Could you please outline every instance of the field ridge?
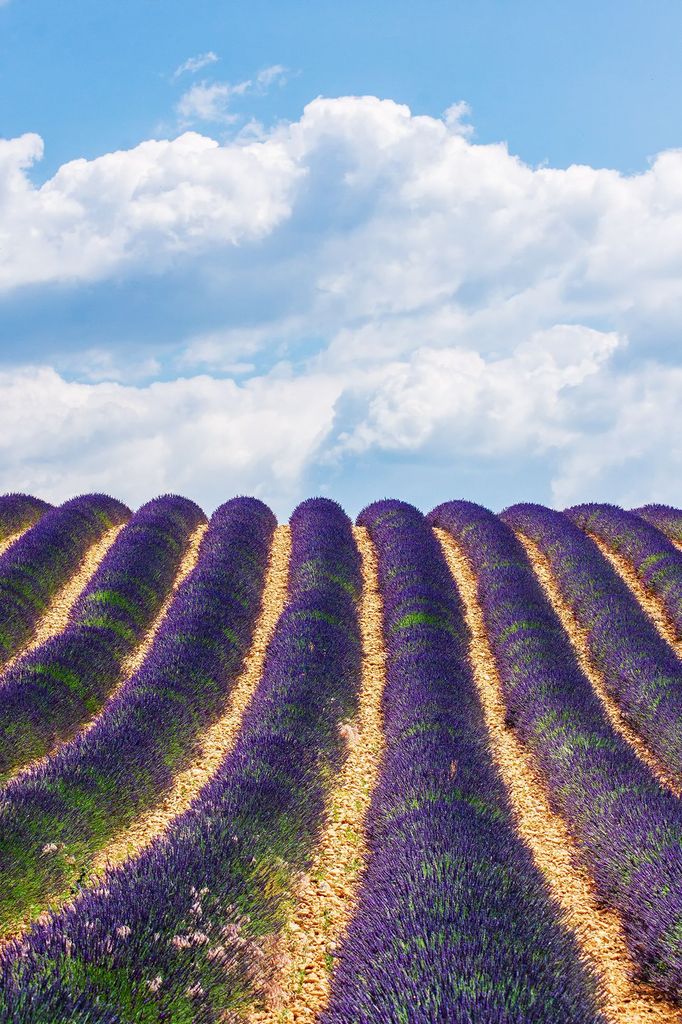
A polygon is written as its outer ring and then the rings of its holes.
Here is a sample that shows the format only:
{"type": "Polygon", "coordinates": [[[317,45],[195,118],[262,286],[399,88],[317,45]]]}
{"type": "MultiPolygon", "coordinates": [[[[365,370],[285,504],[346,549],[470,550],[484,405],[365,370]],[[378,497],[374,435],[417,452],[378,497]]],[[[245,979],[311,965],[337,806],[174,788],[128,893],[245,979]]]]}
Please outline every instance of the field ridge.
{"type": "Polygon", "coordinates": [[[307,498],[282,525],[260,499],[230,498],[209,518],[189,499],[166,494],[134,512],[107,495],[85,495],[55,507],[25,494],[0,496],[0,634],[6,702],[0,714],[0,1024],[358,1024],[435,1024],[440,1021],[527,1024],[682,1024],[682,510],[654,504],[631,511],[593,502],[560,512],[532,504],[514,505],[497,515],[469,501],[447,501],[425,516],[407,502],[387,498],[367,506],[354,524],[330,498],[307,498]]]}

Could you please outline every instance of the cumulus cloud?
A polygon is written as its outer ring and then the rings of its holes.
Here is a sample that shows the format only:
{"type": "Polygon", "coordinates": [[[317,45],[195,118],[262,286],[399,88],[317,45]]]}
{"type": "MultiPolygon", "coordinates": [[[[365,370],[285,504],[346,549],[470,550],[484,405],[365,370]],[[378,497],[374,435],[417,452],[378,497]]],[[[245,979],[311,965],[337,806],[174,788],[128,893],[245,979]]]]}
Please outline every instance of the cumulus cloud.
{"type": "Polygon", "coordinates": [[[163,270],[178,256],[218,245],[235,245],[267,235],[288,213],[296,177],[303,172],[280,144],[222,147],[210,138],[189,132],[171,141],[146,141],[130,151],[109,154],[92,161],[76,160],[62,166],[54,177],[38,189],[31,184],[24,171],[42,154],[42,141],[33,134],[0,144],[0,289],[39,282],[93,280],[114,274],[127,267],[163,270]]]}
{"type": "MultiPolygon", "coordinates": [[[[537,452],[570,444],[575,434],[575,401],[582,385],[598,375],[619,344],[617,335],[569,325],[558,325],[546,331],[537,332],[506,357],[487,360],[472,349],[419,347],[409,360],[389,363],[371,384],[360,422],[340,437],[336,452],[360,452],[376,446],[386,450],[419,450],[436,438],[444,450],[454,456],[465,447],[473,456],[510,453],[532,449],[537,452]]],[[[359,390],[367,390],[367,382],[362,382],[359,390]]]]}
{"type": "MultiPolygon", "coordinates": [[[[283,216],[264,220],[266,234],[296,215],[318,218],[306,242],[325,246],[325,259],[316,272],[318,288],[326,297],[342,296],[355,313],[394,312],[452,300],[458,310],[498,308],[543,290],[543,304],[592,311],[613,297],[615,314],[633,307],[632,287],[650,305],[682,298],[682,151],[660,154],[646,173],[627,177],[613,171],[576,166],[563,170],[527,167],[500,145],[473,145],[446,119],[412,116],[405,106],[368,97],[313,101],[298,122],[278,127],[258,143],[229,142],[223,145],[191,131],[172,141],[148,141],[130,150],[67,163],[40,189],[32,185],[26,171],[42,154],[42,141],[35,134],[0,142],[0,227],[3,237],[4,287],[69,276],[89,280],[149,257],[143,238],[154,226],[157,260],[202,243],[221,247],[236,240],[206,217],[202,199],[220,208],[231,207],[234,222],[262,221],[260,204],[254,206],[246,184],[255,174],[262,197],[291,195],[283,216]],[[114,251],[104,260],[77,260],[77,248],[68,256],[67,239],[76,238],[114,251]],[[29,236],[37,238],[30,263],[15,259],[29,236]],[[113,226],[128,224],[124,246],[113,226]],[[59,237],[62,251],[57,262],[49,258],[59,237]]],[[[244,91],[248,82],[226,88],[244,91]]]]}
{"type": "Polygon", "coordinates": [[[212,51],[211,51],[191,57],[186,60],[176,68],[172,78],[176,79],[186,73],[193,74],[212,64],[217,62],[219,59],[218,55],[212,51]]]}
{"type": "MultiPolygon", "coordinates": [[[[12,487],[29,486],[51,497],[68,471],[71,493],[77,480],[127,481],[129,465],[144,492],[172,485],[171,450],[176,445],[190,466],[177,469],[173,488],[200,495],[213,486],[215,459],[227,475],[221,493],[247,488],[302,494],[311,478],[331,480],[354,465],[371,466],[378,482],[387,459],[439,465],[452,474],[476,463],[496,468],[532,461],[542,479],[538,496],[561,504],[596,495],[626,500],[681,500],[680,451],[672,427],[679,417],[682,373],[673,343],[682,331],[682,150],[663,152],[639,175],[575,165],[564,170],[526,165],[503,146],[473,143],[465,103],[456,103],[440,118],[415,116],[404,106],[370,96],[312,101],[298,121],[221,144],[195,131],[89,161],[72,161],[41,187],[33,186],[28,171],[43,151],[35,135],[0,143],[0,288],[8,295],[23,286],[82,284],[189,271],[209,295],[225,294],[211,327],[193,331],[162,372],[187,373],[187,378],[141,386],[119,372],[120,384],[97,383],[107,371],[107,355],[97,351],[80,380],[65,380],[48,367],[7,370],[4,426],[12,487]],[[28,427],[17,411],[21,389],[41,397],[41,427],[28,427]],[[250,377],[238,385],[224,375],[250,377]]],[[[269,86],[285,72],[279,66],[234,87],[244,93],[269,86]]],[[[215,101],[228,117],[232,93],[204,95],[206,120],[215,101]]]]}
{"type": "Polygon", "coordinates": [[[202,376],[136,387],[110,383],[85,384],[66,380],[48,366],[0,374],[0,487],[4,490],[31,490],[57,501],[72,493],[92,489],[110,491],[137,505],[151,494],[179,490],[199,496],[209,508],[235,493],[265,494],[270,501],[293,500],[305,466],[314,455],[330,425],[337,393],[335,383],[320,373],[297,379],[283,373],[242,385],[202,376]]]}
{"type": "MultiPolygon", "coordinates": [[[[670,495],[671,478],[679,465],[682,447],[670,425],[679,417],[682,371],[650,366],[643,372],[615,372],[613,358],[625,343],[618,335],[568,324],[535,334],[503,358],[486,359],[471,350],[422,347],[407,359],[370,370],[327,365],[296,376],[286,364],[243,382],[203,375],[137,385],[117,383],[67,380],[50,367],[30,367],[0,372],[0,488],[31,490],[57,502],[77,490],[105,489],[136,505],[155,493],[173,489],[196,495],[209,510],[231,493],[248,492],[263,496],[283,514],[310,489],[311,467],[319,484],[334,492],[333,480],[343,465],[381,453],[444,466],[452,477],[449,493],[461,493],[457,482],[469,462],[498,467],[546,461],[553,473],[545,499],[561,506],[599,495],[631,504],[670,495]]],[[[364,500],[381,492],[381,463],[374,471],[373,490],[364,500]]]]}
{"type": "Polygon", "coordinates": [[[636,506],[652,500],[677,505],[682,504],[682,487],[679,482],[682,465],[682,443],[675,427],[682,413],[682,367],[649,364],[634,371],[608,374],[603,391],[586,395],[586,417],[577,423],[573,442],[567,447],[552,479],[548,500],[559,507],[590,499],[595,494],[610,497],[625,506],[636,506]]]}

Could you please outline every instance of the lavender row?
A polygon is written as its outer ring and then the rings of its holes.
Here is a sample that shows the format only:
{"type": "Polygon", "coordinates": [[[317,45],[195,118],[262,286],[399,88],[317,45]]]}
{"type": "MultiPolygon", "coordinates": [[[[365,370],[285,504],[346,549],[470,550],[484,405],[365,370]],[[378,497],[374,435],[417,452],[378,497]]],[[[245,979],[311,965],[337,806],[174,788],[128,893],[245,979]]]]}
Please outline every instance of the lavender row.
{"type": "Polygon", "coordinates": [[[682,635],[682,554],[664,534],[637,514],[626,511],[616,506],[604,504],[582,504],[565,510],[565,515],[583,530],[596,536],[631,564],[644,586],[660,598],[667,613],[675,626],[678,637],[682,635]]]}
{"type": "Polygon", "coordinates": [[[123,504],[108,496],[95,494],[78,497],[48,511],[0,557],[0,666],[4,663],[28,641],[41,615],[58,590],[77,569],[89,547],[103,535],[106,530],[127,520],[131,512],[123,504]]]}
{"type": "Polygon", "coordinates": [[[140,669],[125,682],[89,731],[73,739],[48,760],[25,773],[6,787],[0,807],[0,878],[7,897],[0,896],[0,925],[25,914],[39,912],[48,894],[60,894],[86,876],[94,856],[116,831],[124,827],[171,786],[174,774],[191,751],[199,732],[220,713],[248,649],[260,604],[270,544],[276,522],[272,512],[258,500],[236,498],[217,510],[203,539],[197,565],[181,585],[140,669]]]}
{"type": "Polygon", "coordinates": [[[503,521],[532,538],[549,561],[557,586],[584,630],[590,655],[602,674],[606,688],[619,707],[625,719],[669,770],[682,781],[682,663],[661,636],[620,577],[590,538],[564,514],[537,505],[521,504],[512,507],[502,514],[503,521]]]}
{"type": "Polygon", "coordinates": [[[263,676],[245,717],[235,748],[191,807],[163,839],[105,879],[103,886],[84,892],[71,907],[32,929],[24,941],[8,948],[0,967],[0,1021],[71,1021],[107,1024],[124,1022],[213,1022],[235,1020],[237,1011],[252,1003],[268,975],[269,959],[263,954],[285,918],[294,875],[309,866],[311,850],[322,824],[327,783],[344,757],[340,724],[356,707],[360,672],[360,649],[355,596],[360,588],[359,563],[348,520],[337,505],[320,498],[300,505],[291,518],[293,546],[289,601],[268,650],[263,676]]]}
{"type": "Polygon", "coordinates": [[[468,637],[462,606],[439,545],[423,517],[415,508],[395,500],[371,504],[359,517],[377,547],[380,589],[383,595],[387,682],[384,698],[386,754],[368,818],[369,859],[356,913],[339,953],[329,1008],[321,1024],[401,1024],[426,1024],[446,1020],[530,1024],[558,1020],[580,1024],[601,1020],[594,1003],[594,983],[584,967],[575,941],[559,923],[557,911],[527,849],[515,833],[507,797],[491,757],[486,730],[468,660],[468,637]]]}
{"type": "Polygon", "coordinates": [[[0,543],[4,542],[20,531],[25,530],[36,523],[52,506],[45,501],[22,493],[11,493],[0,496],[0,543]]]}
{"type": "Polygon", "coordinates": [[[669,506],[658,504],[650,504],[633,510],[633,513],[663,533],[673,542],[682,543],[682,510],[669,506]]]}
{"type": "Polygon", "coordinates": [[[66,629],[28,654],[6,673],[0,693],[0,780],[12,770],[49,752],[57,743],[71,737],[83,723],[97,712],[120,676],[123,661],[140,642],[170,590],[193,531],[205,518],[198,506],[185,498],[169,495],[152,500],[134,514],[115,541],[74,606],[66,629]]]}
{"type": "MultiPolygon", "coordinates": [[[[537,759],[554,807],[563,815],[594,878],[601,900],[620,913],[629,947],[644,977],[675,1001],[682,1001],[682,857],[682,805],[670,794],[662,789],[605,717],[599,700],[580,668],[567,636],[548,602],[521,545],[509,524],[477,505],[462,501],[442,505],[428,516],[432,523],[449,530],[465,551],[477,574],[478,596],[503,687],[508,721],[537,759]]],[[[503,516],[525,528],[526,518],[515,510],[503,516]]]]}

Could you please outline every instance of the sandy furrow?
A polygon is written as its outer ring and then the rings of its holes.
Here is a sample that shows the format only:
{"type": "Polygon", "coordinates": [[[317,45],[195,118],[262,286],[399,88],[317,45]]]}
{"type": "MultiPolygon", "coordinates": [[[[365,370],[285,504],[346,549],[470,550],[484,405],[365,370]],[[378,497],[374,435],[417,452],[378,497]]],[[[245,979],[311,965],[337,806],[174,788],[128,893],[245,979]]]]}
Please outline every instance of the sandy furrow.
{"type": "Polygon", "coordinates": [[[535,574],[569,638],[582,670],[587,677],[600,700],[611,725],[631,747],[636,755],[649,769],[661,785],[678,797],[681,789],[674,777],[648,747],[644,740],[627,723],[618,706],[608,692],[603,674],[590,657],[587,639],[587,631],[581,627],[567,602],[563,598],[554,578],[549,562],[534,541],[517,530],[516,535],[524,547],[535,574]]]}
{"type": "Polygon", "coordinates": [[[659,634],[673,649],[678,656],[682,658],[682,638],[678,637],[678,630],[665,608],[664,604],[660,597],[646,587],[638,575],[633,565],[621,554],[613,550],[600,538],[589,531],[585,531],[594,542],[629,589],[638,603],[653,622],[659,634]]]}
{"type": "Polygon", "coordinates": [[[2,673],[6,672],[25,656],[47,641],[63,631],[67,626],[71,611],[81,593],[89,583],[104,557],[126,524],[122,524],[112,527],[106,531],[101,538],[92,544],[86,553],[77,570],[59,590],[38,622],[35,632],[30,642],[26,645],[2,666],[2,673]]]}
{"type": "Polygon", "coordinates": [[[353,531],[362,560],[363,591],[359,613],[363,658],[358,710],[354,717],[343,729],[348,745],[347,758],[328,798],[325,828],[314,854],[311,872],[301,879],[292,899],[294,911],[277,949],[278,975],[269,993],[268,1007],[261,1011],[254,1011],[245,1018],[252,1024],[312,1024],[328,1002],[331,979],[331,954],[341,939],[354,911],[367,852],[364,822],[379,775],[384,750],[382,701],[386,678],[386,660],[383,643],[383,609],[377,581],[377,560],[374,547],[365,528],[356,526],[353,531]]]}
{"type": "Polygon", "coordinates": [[[266,575],[262,605],[256,624],[252,643],[242,671],[235,683],[225,713],[205,732],[192,762],[175,778],[173,787],[161,801],[115,837],[95,858],[92,871],[93,879],[102,875],[107,868],[116,866],[139,852],[167,829],[175,817],[184,812],[213,775],[233,747],[238,735],[243,716],[261,677],[266,651],[287,597],[288,569],[291,546],[290,527],[285,525],[276,528],[266,575]]]}
{"type": "MultiPolygon", "coordinates": [[[[200,546],[204,536],[208,529],[208,522],[198,526],[191,536],[186,550],[179,565],[172,587],[140,644],[134,649],[122,663],[122,681],[117,688],[118,689],[126,679],[133,675],[142,665],[150,650],[155,637],[164,620],[180,586],[197,564],[200,546]]],[[[109,696],[114,696],[116,691],[109,696]]]]}
{"type": "Polygon", "coordinates": [[[520,836],[526,842],[554,897],[562,909],[566,924],[573,931],[583,953],[600,980],[600,1008],[611,1024],[682,1024],[682,1011],[659,997],[649,986],[631,981],[635,966],[628,952],[619,918],[614,912],[600,907],[589,873],[579,864],[579,852],[563,820],[551,810],[547,794],[531,755],[505,724],[505,708],[496,663],[489,644],[477,593],[475,576],[465,555],[454,539],[443,530],[435,529],[436,534],[465,605],[467,623],[471,632],[470,655],[475,679],[489,733],[492,755],[508,790],[520,836]]]}
{"type": "MultiPolygon", "coordinates": [[[[120,679],[97,714],[78,730],[78,734],[82,736],[92,729],[109,703],[113,699],[124,684],[142,665],[150,650],[154,639],[166,616],[179,587],[196,565],[198,558],[199,547],[205,533],[208,528],[208,524],[201,524],[192,534],[186,551],[182,558],[171,589],[140,644],[123,660],[120,679]]],[[[48,760],[62,744],[60,744],[44,756],[20,766],[14,771],[6,776],[3,786],[24,773],[34,769],[48,760]]]]}

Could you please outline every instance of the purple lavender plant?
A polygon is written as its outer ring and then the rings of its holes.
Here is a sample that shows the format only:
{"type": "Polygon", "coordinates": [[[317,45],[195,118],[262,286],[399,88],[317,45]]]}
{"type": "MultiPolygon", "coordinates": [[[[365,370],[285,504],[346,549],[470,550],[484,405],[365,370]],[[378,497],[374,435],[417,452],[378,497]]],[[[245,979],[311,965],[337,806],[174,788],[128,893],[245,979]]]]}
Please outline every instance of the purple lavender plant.
{"type": "Polygon", "coordinates": [[[73,608],[68,628],[27,655],[7,672],[0,688],[0,779],[11,770],[49,752],[57,742],[70,738],[82,723],[95,714],[120,676],[122,662],[144,635],[170,589],[193,530],[206,518],[196,504],[182,497],[168,495],[152,500],[135,513],[117,538],[73,608]]]}
{"type": "Polygon", "coordinates": [[[77,497],[48,511],[0,557],[0,667],[29,640],[39,618],[54,595],[76,569],[90,546],[108,529],[127,520],[131,511],[118,501],[105,495],[94,494],[77,497]]]}
{"type": "Polygon", "coordinates": [[[25,530],[36,523],[52,506],[48,503],[32,496],[21,493],[12,493],[0,496],[0,543],[4,541],[21,530],[25,530]]]}
{"type": "Polygon", "coordinates": [[[384,711],[387,751],[368,819],[369,858],[357,910],[339,954],[329,1008],[322,1016],[322,1024],[389,1024],[464,1021],[539,1024],[552,1020],[578,1024],[602,1019],[595,1009],[594,984],[527,850],[516,834],[508,801],[493,761],[467,655],[468,637],[462,606],[438,543],[420,512],[400,501],[382,501],[369,506],[359,517],[377,546],[380,584],[384,602],[384,636],[388,659],[384,711]]]}
{"type": "MultiPolygon", "coordinates": [[[[201,545],[197,565],[181,586],[141,668],[126,681],[90,731],[67,744],[51,758],[6,786],[0,810],[0,866],[6,880],[7,903],[0,898],[0,921],[25,910],[48,894],[62,892],[87,874],[93,856],[113,833],[123,827],[171,786],[173,774],[192,750],[197,734],[219,713],[244,659],[258,611],[275,518],[267,507],[255,499],[235,498],[215,512],[201,545]],[[42,847],[57,844],[54,856],[45,858],[42,847]]],[[[187,506],[183,518],[192,520],[202,514],[187,506]]],[[[160,505],[150,519],[160,526],[160,505]]],[[[91,602],[85,597],[82,612],[86,614],[91,602]]],[[[85,645],[86,662],[92,651],[85,645]]]]}
{"type": "Polygon", "coordinates": [[[0,967],[0,1022],[65,1020],[101,1024],[120,1022],[216,1022],[253,1001],[267,968],[263,948],[282,923],[294,873],[309,865],[311,848],[322,824],[327,781],[341,763],[344,747],[339,725],[356,706],[360,672],[360,648],[355,599],[360,587],[359,560],[347,518],[335,503],[320,498],[299,505],[291,520],[293,538],[290,595],[267,654],[263,677],[245,717],[235,748],[189,810],[180,817],[166,835],[121,869],[110,872],[99,887],[83,892],[72,905],[5,950],[0,967]]]}
{"type": "MultiPolygon", "coordinates": [[[[580,669],[568,638],[549,604],[510,523],[527,530],[530,518],[527,506],[515,506],[499,519],[487,510],[464,500],[439,505],[428,517],[433,524],[447,529],[464,549],[477,575],[479,601],[502,683],[509,722],[536,757],[554,806],[563,815],[593,876],[601,899],[620,914],[630,950],[644,977],[673,1001],[682,1002],[682,808],[678,800],[662,789],[627,744],[610,726],[596,694],[580,669]]],[[[556,513],[532,508],[533,537],[539,519],[545,512],[551,525],[556,513]]]]}
{"type": "Polygon", "coordinates": [[[627,721],[674,776],[682,782],[682,664],[593,541],[564,514],[535,505],[519,504],[502,513],[502,519],[534,540],[548,559],[560,591],[585,631],[590,655],[603,674],[605,685],[627,721]]]}
{"type": "Polygon", "coordinates": [[[649,504],[633,510],[632,512],[666,535],[672,541],[682,545],[682,510],[673,507],[660,504],[649,504]]]}
{"type": "Polygon", "coordinates": [[[582,504],[565,510],[564,514],[581,529],[596,536],[628,560],[646,588],[658,596],[676,629],[678,637],[682,636],[682,554],[662,532],[638,515],[613,505],[601,504],[582,504]]]}

